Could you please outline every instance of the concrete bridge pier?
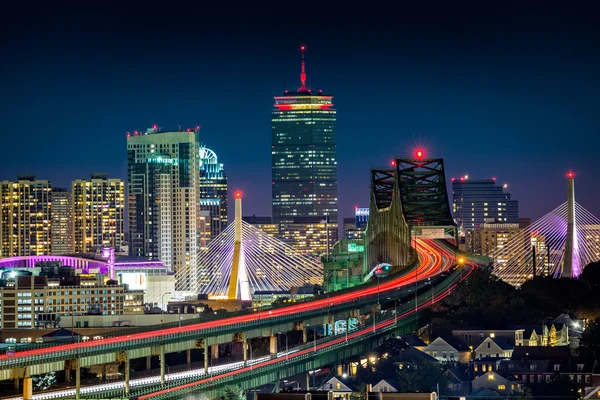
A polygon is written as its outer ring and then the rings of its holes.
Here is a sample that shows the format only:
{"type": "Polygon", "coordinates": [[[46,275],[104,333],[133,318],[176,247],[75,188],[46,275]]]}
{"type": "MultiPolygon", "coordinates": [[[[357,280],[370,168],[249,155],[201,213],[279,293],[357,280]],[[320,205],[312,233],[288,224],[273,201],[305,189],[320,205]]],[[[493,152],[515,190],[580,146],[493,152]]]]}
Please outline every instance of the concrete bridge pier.
{"type": "MultiPolygon", "coordinates": [[[[33,396],[32,379],[30,376],[25,376],[23,379],[23,399],[26,400],[33,400],[33,396]]],[[[79,397],[76,398],[79,399],[79,397]]]]}
{"type": "Polygon", "coordinates": [[[121,351],[117,353],[117,361],[120,363],[124,363],[125,381],[125,396],[128,396],[130,392],[130,363],[129,356],[127,351],[121,351]]]}
{"type": "Polygon", "coordinates": [[[278,349],[277,346],[277,336],[272,335],[271,337],[270,335],[270,353],[272,356],[277,354],[278,349]]]}
{"type": "Polygon", "coordinates": [[[206,344],[205,343],[203,349],[204,361],[204,370],[205,374],[208,373],[209,367],[209,346],[206,344]]]}
{"type": "Polygon", "coordinates": [[[14,386],[16,390],[19,390],[20,388],[20,380],[17,374],[16,375],[16,370],[13,370],[14,378],[14,386]]]}
{"type": "Polygon", "coordinates": [[[161,385],[165,385],[165,367],[166,359],[164,349],[164,345],[160,345],[160,379],[161,385]]]}
{"type": "Polygon", "coordinates": [[[146,356],[146,370],[151,370],[151,364],[152,356],[150,355],[151,356],[146,356]]]}
{"type": "Polygon", "coordinates": [[[76,385],[75,400],[80,400],[81,380],[81,372],[80,363],[81,365],[80,359],[76,359],[75,362],[75,367],[76,385]]]}
{"type": "Polygon", "coordinates": [[[191,349],[187,349],[186,352],[186,362],[188,365],[191,364],[191,349]]]}
{"type": "Polygon", "coordinates": [[[307,330],[305,325],[302,330],[302,341],[303,343],[307,343],[308,339],[307,330]]]}
{"type": "Polygon", "coordinates": [[[211,358],[214,359],[218,359],[219,357],[219,345],[217,344],[215,344],[210,346],[211,352],[211,358]]]}

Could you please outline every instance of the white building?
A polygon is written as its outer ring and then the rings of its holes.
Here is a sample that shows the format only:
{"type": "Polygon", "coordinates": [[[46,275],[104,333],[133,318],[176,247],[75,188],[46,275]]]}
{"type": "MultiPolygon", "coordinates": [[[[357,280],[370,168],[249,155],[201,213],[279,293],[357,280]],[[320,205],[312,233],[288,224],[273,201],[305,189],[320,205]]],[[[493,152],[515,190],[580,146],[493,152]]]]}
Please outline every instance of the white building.
{"type": "Polygon", "coordinates": [[[195,261],[201,234],[198,136],[200,129],[172,132],[162,132],[155,126],[143,133],[137,131],[127,137],[128,163],[130,247],[130,255],[153,260],[161,260],[168,269],[176,272],[176,290],[195,293],[197,284],[195,261]]]}

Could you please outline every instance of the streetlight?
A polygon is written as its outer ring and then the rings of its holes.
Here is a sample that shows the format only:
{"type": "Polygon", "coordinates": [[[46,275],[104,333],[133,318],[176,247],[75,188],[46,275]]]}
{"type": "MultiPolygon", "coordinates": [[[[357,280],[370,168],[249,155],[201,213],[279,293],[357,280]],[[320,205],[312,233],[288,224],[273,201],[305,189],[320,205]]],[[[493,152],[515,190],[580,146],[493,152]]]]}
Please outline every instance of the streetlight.
{"type": "Polygon", "coordinates": [[[287,333],[282,332],[278,332],[278,334],[283,335],[285,336],[286,342],[286,360],[289,359],[288,346],[288,338],[287,333]]]}
{"type": "Polygon", "coordinates": [[[165,306],[164,297],[165,295],[169,295],[173,293],[171,292],[166,292],[161,295],[161,302],[162,306],[166,309],[163,311],[167,311],[165,306]]]}

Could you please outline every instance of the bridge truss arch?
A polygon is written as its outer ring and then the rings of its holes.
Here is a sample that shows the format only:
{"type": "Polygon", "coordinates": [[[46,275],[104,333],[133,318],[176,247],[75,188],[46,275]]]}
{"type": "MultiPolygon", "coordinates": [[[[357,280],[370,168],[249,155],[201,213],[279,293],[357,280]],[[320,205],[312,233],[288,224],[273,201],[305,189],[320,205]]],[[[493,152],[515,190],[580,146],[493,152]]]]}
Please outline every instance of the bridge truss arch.
{"type": "Polygon", "coordinates": [[[408,266],[414,259],[415,254],[411,249],[411,239],[416,237],[444,239],[451,239],[456,245],[458,231],[451,214],[447,189],[443,159],[396,158],[392,163],[392,168],[375,168],[371,170],[371,193],[369,222],[365,233],[366,247],[366,268],[385,262],[398,266],[408,266]]]}

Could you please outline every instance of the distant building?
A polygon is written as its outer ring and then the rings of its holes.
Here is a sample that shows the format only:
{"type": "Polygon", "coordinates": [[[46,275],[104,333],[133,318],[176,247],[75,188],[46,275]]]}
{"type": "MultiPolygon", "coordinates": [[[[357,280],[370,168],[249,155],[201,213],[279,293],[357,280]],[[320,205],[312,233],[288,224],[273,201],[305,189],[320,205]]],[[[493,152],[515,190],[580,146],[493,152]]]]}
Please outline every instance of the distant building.
{"type": "Polygon", "coordinates": [[[101,280],[87,281],[83,282],[77,277],[51,278],[44,276],[25,275],[16,277],[0,288],[0,298],[3,303],[1,325],[1,329],[58,327],[61,317],[73,315],[93,314],[98,315],[119,315],[125,313],[125,303],[138,302],[143,298],[143,292],[137,292],[127,295],[123,285],[104,284],[101,280]],[[63,285],[62,281],[69,282],[63,285]]]}
{"type": "MultiPolygon", "coordinates": [[[[506,247],[511,239],[521,234],[518,223],[483,223],[472,229],[471,228],[464,230],[466,251],[472,253],[487,256],[494,256],[498,250],[499,252],[506,247]]],[[[516,253],[522,249],[515,249],[516,253]]]]}
{"type": "Polygon", "coordinates": [[[228,222],[228,183],[223,164],[218,162],[217,156],[215,152],[201,145],[199,151],[200,179],[200,211],[209,211],[210,231],[210,238],[218,236],[227,226],[228,222]]]}
{"type": "Polygon", "coordinates": [[[511,195],[505,191],[505,187],[496,184],[495,178],[489,179],[474,180],[467,177],[462,177],[458,179],[452,178],[453,200],[453,212],[455,220],[458,226],[463,229],[472,229],[492,219],[495,223],[508,224],[519,224],[518,200],[511,200],[511,195]]]}
{"type": "Polygon", "coordinates": [[[74,253],[74,226],[73,209],[72,194],[65,188],[52,188],[51,233],[51,254],[55,255],[70,254],[74,253]]]}
{"type": "Polygon", "coordinates": [[[274,98],[274,105],[271,115],[272,193],[272,214],[274,223],[292,223],[296,217],[304,217],[329,218],[330,223],[338,223],[338,195],[336,133],[336,111],[332,102],[332,96],[307,88],[304,59],[303,55],[300,89],[293,91],[285,90],[283,94],[274,98]]]}
{"type": "Polygon", "coordinates": [[[243,217],[243,221],[251,224],[285,243],[297,251],[304,254],[315,256],[320,256],[325,255],[333,248],[337,235],[337,231],[338,227],[337,223],[327,223],[327,221],[318,217],[297,217],[290,223],[274,223],[271,217],[252,216],[250,217],[243,217]]]}
{"type": "Polygon", "coordinates": [[[586,360],[580,360],[572,354],[567,346],[554,347],[552,346],[544,346],[526,347],[516,347],[510,360],[504,360],[500,362],[499,373],[503,375],[515,377],[523,384],[550,383],[559,377],[568,379],[572,382],[577,384],[582,388],[598,382],[593,382],[594,377],[598,375],[595,370],[597,363],[586,360]]]}
{"type": "Polygon", "coordinates": [[[363,239],[365,230],[367,225],[369,214],[369,208],[363,208],[355,207],[355,217],[351,218],[344,218],[344,238],[349,240],[356,239],[363,239]]]}
{"type": "Polygon", "coordinates": [[[51,213],[52,183],[47,180],[36,180],[34,175],[19,175],[17,181],[0,181],[0,257],[6,257],[51,254],[51,233],[52,217],[51,213]]]}
{"type": "Polygon", "coordinates": [[[279,239],[279,224],[273,223],[272,217],[268,216],[258,216],[252,215],[254,216],[247,216],[242,218],[243,221],[254,226],[259,229],[272,236],[279,239]]]}
{"type": "Polygon", "coordinates": [[[300,253],[316,256],[320,256],[328,254],[337,240],[337,236],[338,227],[337,223],[331,223],[324,219],[317,217],[295,217],[292,222],[279,224],[279,239],[287,244],[300,253]]]}
{"type": "Polygon", "coordinates": [[[79,179],[72,182],[72,195],[74,226],[74,248],[76,253],[91,252],[106,245],[119,251],[124,241],[124,218],[125,206],[124,183],[122,179],[114,178],[108,179],[107,174],[97,173],[92,173],[89,180],[79,179]]]}
{"type": "Polygon", "coordinates": [[[196,276],[195,259],[200,243],[200,178],[199,127],[195,130],[163,132],[156,125],[144,133],[136,132],[128,135],[127,142],[128,160],[130,255],[137,257],[141,257],[151,260],[161,260],[168,268],[176,273],[177,290],[195,289],[198,281],[196,276]]]}

